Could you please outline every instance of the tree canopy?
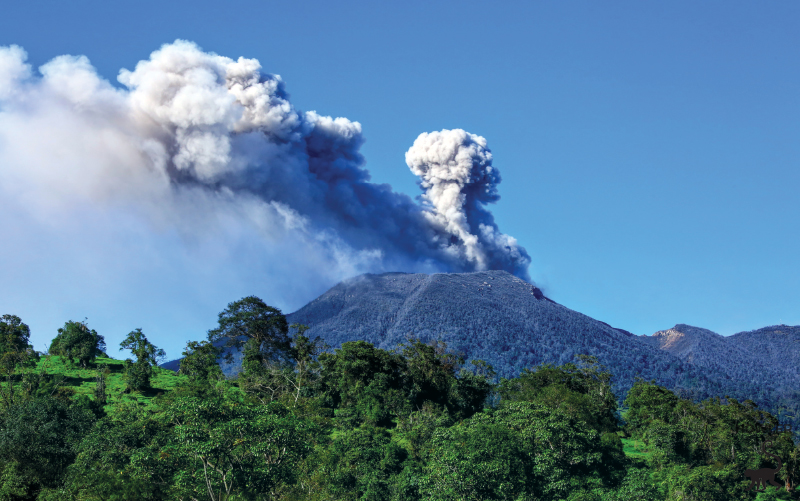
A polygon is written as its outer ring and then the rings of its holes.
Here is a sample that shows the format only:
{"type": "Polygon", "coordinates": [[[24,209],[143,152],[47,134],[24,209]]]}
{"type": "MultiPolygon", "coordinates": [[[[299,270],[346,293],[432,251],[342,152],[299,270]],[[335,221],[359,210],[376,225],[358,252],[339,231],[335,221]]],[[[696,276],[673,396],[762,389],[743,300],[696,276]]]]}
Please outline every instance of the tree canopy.
{"type": "MultiPolygon", "coordinates": [[[[120,388],[119,365],[101,359],[103,392],[90,388],[95,372],[64,363],[82,385],[59,393],[41,373],[26,368],[8,381],[19,395],[0,408],[0,500],[145,500],[422,501],[503,500],[526,501],[705,501],[799,499],[800,448],[779,420],[750,401],[721,396],[696,402],[639,378],[618,407],[610,373],[591,356],[577,356],[572,363],[533,365],[516,377],[496,380],[492,366],[480,360],[466,361],[442,343],[413,339],[388,351],[365,341],[346,342],[331,351],[320,339],[309,339],[305,325],[286,326],[279,311],[252,297],[228,305],[209,341],[187,343],[179,374],[163,371],[151,384],[171,383],[156,389],[148,388],[162,352],[137,328],[120,343],[133,357],[124,363],[127,392],[120,388]],[[234,339],[252,363],[236,376],[224,378],[218,364],[220,345],[234,339]]],[[[28,330],[18,318],[3,317],[0,334],[12,351],[25,348],[28,330]]],[[[46,355],[39,367],[55,365],[46,355]]]]}
{"type": "Polygon", "coordinates": [[[64,356],[73,364],[76,360],[82,367],[86,367],[98,356],[102,355],[106,347],[104,337],[98,334],[95,330],[91,329],[83,322],[67,321],[63,327],[58,329],[58,335],[51,343],[49,350],[51,354],[64,356]]]}
{"type": "Polygon", "coordinates": [[[158,348],[150,342],[144,334],[141,328],[137,328],[129,333],[125,339],[120,343],[120,350],[130,350],[136,358],[135,362],[129,359],[126,360],[126,381],[130,390],[142,390],[150,387],[150,379],[152,375],[152,368],[157,365],[158,361],[164,358],[165,354],[164,350],[158,348]]]}

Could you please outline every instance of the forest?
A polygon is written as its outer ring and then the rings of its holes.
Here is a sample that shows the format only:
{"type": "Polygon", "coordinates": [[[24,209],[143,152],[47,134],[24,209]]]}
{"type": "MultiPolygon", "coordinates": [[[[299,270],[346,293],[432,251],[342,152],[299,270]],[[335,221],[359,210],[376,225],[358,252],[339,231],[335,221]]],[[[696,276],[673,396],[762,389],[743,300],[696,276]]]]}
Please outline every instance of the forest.
{"type": "Polygon", "coordinates": [[[66,321],[43,354],[30,345],[30,329],[17,315],[0,316],[0,500],[370,500],[691,501],[800,499],[795,489],[800,475],[800,450],[790,429],[752,402],[721,395],[696,402],[639,377],[623,398],[613,392],[612,374],[591,355],[577,355],[570,363],[533,365],[514,378],[499,378],[489,363],[465,359],[441,342],[423,342],[413,337],[389,351],[364,341],[345,342],[337,350],[308,335],[308,325],[289,324],[282,312],[251,295],[226,306],[205,341],[188,341],[177,373],[156,366],[165,354],[136,328],[113,351],[86,321],[66,321]],[[242,353],[242,370],[234,377],[223,375],[218,362],[227,347],[242,353]],[[130,355],[123,361],[108,356],[118,349],[130,355]]]}

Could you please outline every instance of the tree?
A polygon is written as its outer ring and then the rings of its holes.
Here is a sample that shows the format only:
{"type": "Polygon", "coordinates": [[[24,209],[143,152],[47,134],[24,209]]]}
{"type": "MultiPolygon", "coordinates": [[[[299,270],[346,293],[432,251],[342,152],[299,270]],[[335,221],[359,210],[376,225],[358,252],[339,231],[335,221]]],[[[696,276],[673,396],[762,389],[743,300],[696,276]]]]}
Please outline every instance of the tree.
{"type": "Polygon", "coordinates": [[[63,327],[58,329],[58,335],[53,340],[50,346],[49,353],[55,355],[59,355],[67,358],[72,365],[77,359],[81,366],[85,368],[99,356],[103,354],[106,347],[104,337],[97,334],[95,330],[89,329],[85,322],[67,321],[63,327]]]}
{"type": "MultiPolygon", "coordinates": [[[[243,364],[244,371],[257,370],[259,366],[277,359],[285,359],[290,351],[290,339],[288,335],[289,327],[285,317],[279,309],[269,306],[256,296],[249,296],[231,303],[218,316],[218,327],[208,331],[209,341],[213,342],[225,340],[225,348],[245,349],[245,357],[243,364]]],[[[226,357],[227,361],[232,361],[232,354],[229,349],[226,357]]]]}
{"type": "Polygon", "coordinates": [[[0,369],[5,373],[12,372],[20,363],[24,363],[34,358],[36,354],[33,350],[33,348],[29,341],[30,337],[30,331],[28,325],[22,322],[20,318],[14,315],[5,314],[0,317],[0,369]]]}
{"type": "Polygon", "coordinates": [[[337,422],[346,427],[357,426],[363,423],[371,425],[386,426],[390,425],[393,417],[409,414],[412,409],[407,397],[408,392],[405,373],[406,366],[404,358],[399,354],[376,348],[370,343],[363,341],[346,342],[332,353],[324,353],[319,356],[319,361],[322,367],[319,386],[322,398],[326,405],[336,410],[337,422]]]}
{"type": "Polygon", "coordinates": [[[422,482],[423,498],[447,500],[468,499],[536,499],[542,501],[552,501],[568,499],[596,499],[592,493],[617,488],[623,479],[619,461],[607,461],[606,458],[622,456],[622,448],[620,442],[612,443],[601,439],[601,434],[571,413],[539,404],[523,402],[513,402],[495,411],[478,413],[451,428],[437,429],[428,447],[425,475],[422,482]]]}
{"type": "Polygon", "coordinates": [[[209,499],[213,501],[228,499],[234,494],[267,495],[270,500],[275,498],[274,492],[282,485],[294,483],[299,472],[297,464],[313,451],[314,444],[319,438],[319,428],[307,421],[299,419],[280,404],[261,405],[244,402],[234,394],[227,394],[221,397],[210,398],[182,397],[171,403],[165,414],[174,426],[168,443],[158,451],[142,449],[132,456],[132,467],[147,476],[161,476],[165,461],[181,465],[171,479],[175,499],[209,499]]]}
{"type": "Polygon", "coordinates": [[[143,449],[158,450],[168,442],[171,426],[160,414],[131,402],[118,403],[115,412],[98,421],[80,442],[75,460],[68,468],[66,483],[69,490],[78,500],[117,500],[174,499],[167,495],[168,485],[162,477],[171,477],[174,472],[164,463],[159,471],[160,476],[140,478],[131,466],[131,457],[135,454],[141,454],[143,449]]]}
{"type": "Polygon", "coordinates": [[[77,403],[69,404],[61,400],[48,397],[33,399],[11,407],[0,425],[0,463],[15,463],[17,471],[27,484],[28,493],[33,494],[43,487],[52,488],[58,487],[62,484],[65,470],[75,457],[77,448],[82,438],[90,429],[96,418],[90,409],[77,403]]]}
{"type": "Polygon", "coordinates": [[[107,402],[107,378],[110,373],[110,371],[107,366],[102,368],[98,368],[97,373],[95,380],[95,387],[94,392],[95,400],[102,405],[105,405],[107,402]]]}
{"type": "Polygon", "coordinates": [[[141,328],[137,328],[129,333],[120,345],[120,350],[127,349],[131,351],[136,358],[135,363],[128,358],[125,362],[125,378],[129,390],[139,391],[150,387],[150,380],[153,370],[153,366],[157,365],[158,361],[165,357],[165,352],[148,341],[141,328]]]}
{"type": "Polygon", "coordinates": [[[402,354],[406,363],[405,373],[410,403],[414,409],[421,409],[426,402],[445,406],[454,417],[466,418],[483,409],[484,403],[494,387],[492,380],[495,374],[492,366],[481,360],[474,360],[470,363],[472,370],[463,367],[464,358],[447,350],[447,345],[443,342],[435,342],[427,344],[413,338],[409,344],[403,345],[402,354]]]}
{"type": "MultiPolygon", "coordinates": [[[[310,327],[300,324],[291,324],[291,346],[287,359],[268,362],[258,362],[250,365],[248,370],[239,376],[238,383],[240,388],[263,403],[279,400],[294,408],[296,412],[302,407],[316,407],[320,402],[314,393],[319,380],[321,366],[318,358],[328,347],[318,335],[314,340],[304,334],[310,327]]],[[[245,361],[253,358],[253,354],[245,354],[245,361]]]]}
{"type": "Polygon", "coordinates": [[[291,355],[294,365],[293,377],[291,383],[293,398],[295,405],[301,396],[308,396],[310,388],[317,382],[321,366],[318,360],[319,356],[330,347],[318,336],[312,339],[304,334],[310,328],[305,325],[295,323],[289,327],[293,330],[291,355]]]}
{"type": "Polygon", "coordinates": [[[12,315],[3,315],[0,319],[0,374],[6,377],[6,387],[0,389],[5,407],[12,405],[15,399],[15,394],[12,376],[20,366],[29,366],[36,362],[38,355],[29,343],[30,333],[29,327],[21,321],[19,317],[12,315]]]}
{"type": "Polygon", "coordinates": [[[319,451],[315,458],[316,469],[312,474],[312,484],[315,490],[321,491],[320,499],[333,499],[345,501],[379,501],[398,498],[391,496],[392,487],[396,484],[397,477],[403,470],[408,454],[401,446],[391,440],[391,436],[386,430],[370,426],[343,431],[335,437],[329,447],[319,451]]]}
{"type": "Polygon", "coordinates": [[[615,415],[617,403],[610,386],[611,374],[592,356],[578,355],[579,364],[568,363],[560,366],[554,366],[550,364],[543,364],[531,370],[525,368],[518,378],[502,380],[498,387],[503,402],[523,401],[534,402],[555,408],[560,408],[578,417],[599,431],[617,432],[617,421],[615,415]]]}
{"type": "Polygon", "coordinates": [[[422,480],[423,499],[442,501],[457,501],[510,500],[525,499],[530,472],[528,460],[519,437],[507,428],[493,423],[482,423],[469,422],[464,425],[438,430],[433,437],[425,476],[422,480]]]}
{"type": "Polygon", "coordinates": [[[205,385],[211,381],[222,377],[222,371],[217,362],[222,350],[212,343],[207,341],[198,342],[194,341],[189,341],[187,345],[180,363],[179,373],[187,376],[195,384],[205,385]]]}

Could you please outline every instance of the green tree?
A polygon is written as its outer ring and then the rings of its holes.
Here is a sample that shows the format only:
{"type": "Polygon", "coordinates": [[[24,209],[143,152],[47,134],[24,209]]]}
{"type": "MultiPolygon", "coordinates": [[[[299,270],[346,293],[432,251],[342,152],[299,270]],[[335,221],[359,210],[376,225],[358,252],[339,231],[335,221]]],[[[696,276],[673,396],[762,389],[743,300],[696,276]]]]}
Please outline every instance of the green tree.
{"type": "Polygon", "coordinates": [[[574,415],[565,410],[527,402],[513,402],[495,411],[478,413],[450,429],[435,430],[427,456],[423,494],[426,499],[536,499],[542,501],[554,501],[564,499],[592,499],[593,493],[615,489],[620,485],[624,473],[619,460],[611,461],[606,459],[622,456],[621,443],[603,441],[601,434],[574,415]]]}
{"type": "Polygon", "coordinates": [[[661,501],[666,500],[664,496],[658,489],[650,474],[650,470],[646,468],[638,466],[634,466],[627,470],[622,484],[617,488],[606,491],[602,497],[602,501],[661,501]]]}
{"type": "Polygon", "coordinates": [[[296,465],[311,452],[320,432],[312,423],[298,418],[281,404],[273,403],[267,406],[245,402],[229,392],[224,397],[200,399],[195,397],[180,398],[172,402],[165,414],[174,426],[169,442],[158,451],[143,449],[132,456],[132,466],[146,476],[155,477],[161,476],[165,463],[180,464],[171,479],[174,498],[195,499],[205,498],[215,501],[229,498],[235,494],[251,496],[259,493],[272,499],[277,489],[295,482],[299,471],[296,465]]]}
{"type": "Polygon", "coordinates": [[[19,317],[12,315],[3,315],[0,319],[0,375],[5,376],[6,382],[5,386],[0,388],[0,394],[3,400],[3,404],[7,408],[16,401],[16,393],[12,378],[19,367],[31,367],[39,357],[29,342],[30,336],[29,328],[19,317]]]}
{"type": "Polygon", "coordinates": [[[204,385],[223,376],[218,360],[222,350],[210,342],[206,341],[199,342],[193,341],[189,341],[187,345],[180,363],[179,373],[187,376],[193,383],[204,385]]]}
{"type": "Polygon", "coordinates": [[[0,369],[5,373],[12,373],[19,364],[23,364],[36,359],[36,353],[30,343],[30,331],[28,325],[22,322],[20,318],[14,315],[6,315],[0,316],[0,369]]]}
{"type": "Polygon", "coordinates": [[[385,429],[369,426],[343,431],[334,438],[330,446],[319,452],[314,459],[317,468],[312,474],[311,485],[313,489],[320,491],[319,499],[378,501],[393,499],[392,494],[399,474],[403,471],[408,454],[402,447],[392,441],[389,433],[385,429]]]}
{"type": "Polygon", "coordinates": [[[391,425],[393,417],[407,415],[412,409],[407,397],[406,378],[405,374],[406,366],[402,355],[379,349],[364,341],[344,342],[341,347],[332,353],[324,353],[319,356],[321,367],[319,390],[325,404],[336,411],[337,424],[346,427],[358,426],[363,423],[387,427],[391,425]]]}
{"type": "MultiPolygon", "coordinates": [[[[218,327],[208,331],[209,341],[213,342],[225,340],[225,348],[244,349],[243,371],[257,371],[266,363],[279,359],[285,359],[290,351],[290,339],[288,335],[289,327],[285,317],[279,309],[269,306],[256,296],[249,296],[231,303],[218,316],[218,327]]],[[[228,349],[227,359],[232,361],[232,353],[228,349]]]]}
{"type": "Polygon", "coordinates": [[[76,498],[82,500],[114,500],[169,499],[169,489],[174,471],[173,465],[163,461],[156,476],[144,476],[130,463],[133,455],[142,455],[143,451],[159,453],[160,448],[168,444],[171,431],[170,423],[160,414],[128,402],[117,405],[113,413],[98,421],[80,443],[75,460],[68,468],[66,486],[68,491],[76,498]]]}
{"type": "Polygon", "coordinates": [[[482,360],[474,360],[470,363],[472,371],[463,367],[464,358],[448,351],[445,343],[437,342],[426,344],[418,340],[413,340],[408,344],[403,346],[401,353],[406,363],[405,374],[408,398],[413,409],[420,409],[428,402],[446,407],[453,416],[459,419],[466,418],[483,409],[484,403],[494,387],[492,380],[495,374],[491,366],[482,360]]]}
{"type": "Polygon", "coordinates": [[[105,345],[104,337],[97,334],[95,330],[89,329],[85,322],[67,321],[63,327],[58,329],[58,334],[51,343],[49,353],[55,355],[59,355],[68,359],[71,365],[76,361],[85,368],[99,356],[103,354],[106,346],[105,345]]]}
{"type": "Polygon", "coordinates": [[[293,402],[296,406],[301,398],[306,399],[312,396],[313,390],[317,385],[321,368],[318,357],[330,347],[318,336],[312,339],[304,333],[310,328],[305,325],[294,323],[290,327],[293,331],[291,338],[291,358],[293,362],[293,370],[291,374],[291,392],[293,402]]]}
{"type": "Polygon", "coordinates": [[[559,366],[544,364],[531,370],[525,368],[517,378],[502,380],[499,386],[501,402],[512,402],[521,401],[534,402],[554,408],[560,408],[566,412],[573,414],[597,430],[603,432],[617,432],[617,421],[615,415],[617,408],[617,402],[610,385],[611,375],[594,357],[578,355],[579,364],[570,363],[559,366]]]}
{"type": "Polygon", "coordinates": [[[622,414],[626,424],[626,429],[629,433],[634,434],[645,429],[652,423],[657,421],[666,423],[670,423],[675,415],[681,399],[668,389],[643,380],[637,379],[628,393],[624,402],[624,406],[627,410],[622,414]]]}
{"type": "Polygon", "coordinates": [[[94,392],[95,400],[102,405],[106,404],[108,400],[107,395],[107,379],[110,372],[107,366],[102,368],[98,368],[96,377],[95,378],[95,387],[94,392]]]}
{"type": "MultiPolygon", "coordinates": [[[[318,358],[328,347],[318,335],[314,340],[304,334],[310,327],[294,323],[290,328],[291,347],[286,357],[276,360],[256,362],[238,377],[239,387],[265,404],[274,400],[281,401],[290,406],[297,412],[302,408],[307,408],[304,412],[317,412],[321,402],[316,393],[321,368],[318,358]]],[[[246,353],[245,361],[252,359],[252,355],[246,353]]]]}
{"type": "Polygon", "coordinates": [[[148,341],[141,328],[137,328],[129,333],[125,339],[120,343],[120,350],[126,349],[131,351],[136,358],[135,362],[127,358],[125,362],[125,378],[129,390],[138,391],[149,388],[153,369],[157,364],[159,360],[165,358],[165,352],[148,341]]]}
{"type": "Polygon", "coordinates": [[[461,426],[436,430],[430,445],[431,450],[422,484],[423,499],[439,501],[470,501],[531,499],[527,494],[531,473],[526,453],[519,437],[510,429],[487,420],[480,422],[470,422],[461,426]]]}
{"type": "Polygon", "coordinates": [[[41,488],[56,488],[62,485],[66,469],[73,461],[81,439],[90,429],[96,418],[91,409],[80,403],[68,404],[60,399],[48,398],[32,399],[11,407],[0,424],[0,462],[7,464],[14,463],[13,468],[25,482],[28,495],[35,495],[41,488]]]}

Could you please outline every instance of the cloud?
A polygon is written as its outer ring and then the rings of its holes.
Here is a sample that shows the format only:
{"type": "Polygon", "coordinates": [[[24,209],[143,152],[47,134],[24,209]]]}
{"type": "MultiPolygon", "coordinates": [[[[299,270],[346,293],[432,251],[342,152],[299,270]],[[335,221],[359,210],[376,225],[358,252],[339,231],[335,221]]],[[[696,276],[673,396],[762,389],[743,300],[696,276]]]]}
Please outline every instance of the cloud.
{"type": "MultiPolygon", "coordinates": [[[[327,285],[348,276],[369,271],[461,271],[503,269],[528,279],[529,256],[516,240],[500,232],[486,205],[498,201],[497,184],[501,181],[484,138],[456,129],[420,135],[405,157],[412,172],[420,177],[421,204],[385,185],[372,183],[360,150],[364,140],[360,123],[294,109],[280,77],[262,72],[258,60],[241,58],[237,60],[205,52],[192,43],[178,40],[157,50],[131,70],[119,71],[120,88],[101,78],[85,56],[59,56],[41,67],[35,77],[20,46],[0,47],[0,188],[6,213],[25,214],[30,232],[69,231],[90,233],[98,240],[135,234],[139,241],[151,240],[157,249],[168,241],[206,255],[227,255],[226,247],[239,249],[247,256],[230,256],[213,265],[242,265],[236,261],[277,260],[282,268],[256,267],[278,283],[290,283],[292,276],[314,277],[327,285]]],[[[120,270],[139,266],[136,253],[95,247],[86,253],[107,254],[93,261],[120,270]]]]}

